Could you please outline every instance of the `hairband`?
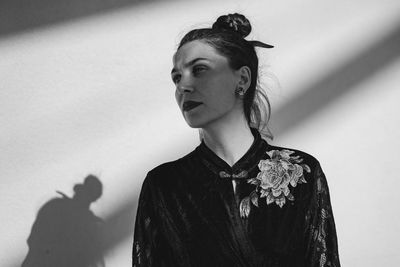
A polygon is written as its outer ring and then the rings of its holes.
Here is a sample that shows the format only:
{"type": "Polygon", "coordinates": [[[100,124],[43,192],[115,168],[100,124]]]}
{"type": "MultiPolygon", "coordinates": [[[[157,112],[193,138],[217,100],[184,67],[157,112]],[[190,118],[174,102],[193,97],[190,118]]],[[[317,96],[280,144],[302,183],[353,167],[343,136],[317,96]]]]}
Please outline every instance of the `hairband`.
{"type": "Polygon", "coordinates": [[[255,47],[269,48],[273,48],[275,46],[268,44],[264,43],[260,41],[253,40],[247,41],[244,36],[243,36],[237,31],[236,26],[233,30],[232,28],[233,28],[232,26],[228,28],[224,28],[214,23],[211,29],[212,30],[226,32],[226,31],[231,32],[232,32],[239,35],[245,40],[251,44],[255,47]]]}
{"type": "Polygon", "coordinates": [[[254,47],[272,48],[275,46],[273,46],[262,42],[260,41],[252,40],[247,42],[251,43],[254,47]]]}

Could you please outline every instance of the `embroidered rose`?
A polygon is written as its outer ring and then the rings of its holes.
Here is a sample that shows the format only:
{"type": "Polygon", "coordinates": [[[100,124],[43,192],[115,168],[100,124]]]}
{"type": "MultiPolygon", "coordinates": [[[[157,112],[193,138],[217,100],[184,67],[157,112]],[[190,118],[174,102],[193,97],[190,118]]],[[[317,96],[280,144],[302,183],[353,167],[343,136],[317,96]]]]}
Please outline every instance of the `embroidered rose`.
{"type": "Polygon", "coordinates": [[[250,210],[250,201],[254,205],[258,207],[258,202],[259,198],[265,198],[267,204],[276,203],[280,208],[286,203],[286,199],[293,201],[295,197],[291,194],[289,186],[296,188],[297,184],[306,183],[304,176],[304,171],[309,172],[311,171],[308,165],[300,163],[303,161],[299,156],[291,156],[295,152],[285,149],[283,150],[274,150],[266,152],[270,158],[264,160],[260,160],[258,167],[260,171],[256,177],[248,180],[249,183],[256,185],[256,189],[247,197],[242,200],[240,204],[240,213],[242,217],[248,217],[250,210]]]}

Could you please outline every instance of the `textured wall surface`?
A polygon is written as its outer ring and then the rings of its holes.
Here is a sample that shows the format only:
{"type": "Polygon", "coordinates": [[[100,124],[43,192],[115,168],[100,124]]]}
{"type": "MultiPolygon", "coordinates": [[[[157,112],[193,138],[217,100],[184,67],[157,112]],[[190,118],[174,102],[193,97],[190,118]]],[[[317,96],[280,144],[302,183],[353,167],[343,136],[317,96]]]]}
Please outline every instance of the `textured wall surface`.
{"type": "Polygon", "coordinates": [[[249,37],[276,45],[275,49],[259,50],[264,75],[262,81],[271,99],[273,110],[271,126],[276,138],[271,143],[303,150],[318,158],[327,176],[337,228],[342,266],[400,266],[400,256],[397,251],[400,234],[399,196],[398,192],[400,167],[397,161],[400,144],[400,107],[397,102],[400,97],[400,5],[398,1],[318,1],[314,0],[276,1],[91,1],[84,5],[78,1],[59,1],[58,5],[43,0],[38,7],[32,3],[7,1],[1,5],[0,50],[0,202],[1,228],[0,252],[0,266],[20,266],[28,251],[27,241],[39,211],[49,200],[59,196],[58,190],[70,198],[89,173],[98,177],[103,187],[102,195],[83,213],[77,213],[76,205],[82,207],[82,201],[66,209],[57,208],[47,216],[47,236],[54,235],[56,222],[51,219],[67,215],[71,223],[61,225],[62,234],[72,234],[67,225],[80,223],[81,219],[96,215],[103,234],[101,241],[90,236],[80,236],[82,243],[89,241],[99,247],[106,266],[131,267],[131,245],[136,204],[141,184],[148,170],[165,161],[175,159],[192,150],[198,143],[197,131],[186,125],[175,102],[173,85],[169,74],[172,66],[172,55],[179,39],[186,31],[198,26],[209,26],[220,14],[242,12],[253,24],[253,32],[249,37]]]}

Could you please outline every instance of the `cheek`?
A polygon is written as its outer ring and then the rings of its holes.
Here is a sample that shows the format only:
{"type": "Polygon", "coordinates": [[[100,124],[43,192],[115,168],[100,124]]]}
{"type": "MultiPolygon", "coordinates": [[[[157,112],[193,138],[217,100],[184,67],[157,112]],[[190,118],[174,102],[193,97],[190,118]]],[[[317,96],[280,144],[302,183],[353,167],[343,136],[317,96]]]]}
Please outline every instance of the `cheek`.
{"type": "Polygon", "coordinates": [[[228,80],[224,79],[226,80],[221,80],[216,83],[213,87],[213,92],[211,93],[212,97],[213,100],[219,103],[223,106],[230,106],[234,103],[236,98],[234,92],[233,84],[228,80]]]}
{"type": "Polygon", "coordinates": [[[220,113],[224,113],[227,111],[232,109],[235,103],[235,100],[233,96],[226,90],[215,90],[213,94],[208,97],[209,101],[208,102],[208,107],[215,112],[220,113]]]}
{"type": "Polygon", "coordinates": [[[210,78],[203,80],[201,86],[202,86],[207,89],[206,90],[208,95],[218,98],[226,97],[230,98],[234,97],[234,82],[231,76],[227,75],[217,75],[213,77],[208,77],[210,78]]]}

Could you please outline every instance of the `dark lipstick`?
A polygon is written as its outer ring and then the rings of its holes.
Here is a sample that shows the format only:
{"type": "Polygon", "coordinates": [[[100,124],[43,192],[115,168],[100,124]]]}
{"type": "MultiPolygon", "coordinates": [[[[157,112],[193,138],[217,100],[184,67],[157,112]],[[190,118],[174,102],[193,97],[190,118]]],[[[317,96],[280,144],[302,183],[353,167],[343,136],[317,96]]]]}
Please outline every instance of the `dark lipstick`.
{"type": "Polygon", "coordinates": [[[182,109],[183,107],[183,111],[188,111],[202,104],[201,102],[191,101],[185,101],[183,104],[182,109]]]}

